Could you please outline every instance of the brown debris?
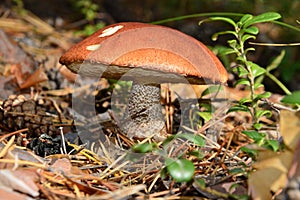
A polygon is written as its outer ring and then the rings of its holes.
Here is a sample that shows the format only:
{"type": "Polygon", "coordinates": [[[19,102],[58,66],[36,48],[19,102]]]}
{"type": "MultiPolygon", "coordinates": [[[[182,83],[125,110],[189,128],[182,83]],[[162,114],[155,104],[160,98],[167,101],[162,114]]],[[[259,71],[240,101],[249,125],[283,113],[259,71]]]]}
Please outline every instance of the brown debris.
{"type": "Polygon", "coordinates": [[[32,73],[34,64],[33,60],[14,42],[10,39],[8,37],[3,30],[0,30],[0,57],[2,62],[7,63],[13,66],[11,69],[11,73],[16,79],[18,84],[21,85],[28,76],[28,75],[32,73]]]}
{"type": "MultiPolygon", "coordinates": [[[[237,89],[225,88],[224,98],[217,102],[216,113],[213,119],[202,123],[197,127],[184,127],[184,131],[203,137],[206,142],[205,146],[199,146],[187,140],[179,139],[174,140],[167,145],[157,144],[159,149],[151,153],[142,154],[131,151],[131,147],[138,143],[152,142],[151,137],[141,141],[128,138],[118,127],[118,119],[112,108],[110,99],[113,93],[122,93],[127,91],[119,91],[119,85],[111,89],[112,84],[105,80],[90,84],[86,84],[76,80],[77,76],[58,64],[58,59],[64,51],[69,48],[74,37],[73,31],[61,33],[42,20],[30,13],[19,15],[15,13],[12,15],[6,15],[0,18],[0,47],[1,67],[0,88],[3,98],[0,102],[0,184],[4,185],[0,192],[1,197],[9,199],[121,199],[129,198],[136,199],[168,199],[190,198],[194,195],[203,198],[225,199],[231,198],[230,194],[247,194],[247,190],[260,191],[247,185],[248,174],[252,170],[254,160],[240,149],[252,141],[241,133],[251,125],[251,119],[247,113],[235,113],[225,114],[232,102],[248,95],[247,91],[237,89]],[[160,173],[165,169],[165,157],[175,158],[180,157],[192,161],[195,166],[195,175],[192,183],[175,183],[169,174],[160,173]],[[90,103],[85,96],[91,96],[95,99],[99,113],[90,115],[75,115],[76,110],[71,106],[74,100],[90,103]],[[37,155],[37,149],[43,152],[51,144],[58,144],[58,151],[51,155],[46,153],[41,157],[37,155]],[[91,139],[90,143],[79,146],[76,129],[81,129],[80,134],[84,133],[91,139]],[[55,141],[57,134],[66,140],[66,147],[72,147],[70,151],[64,152],[61,140],[55,141]],[[26,148],[30,136],[32,141],[39,142],[40,146],[33,144],[35,151],[26,148]],[[76,140],[68,139],[70,133],[76,140]],[[76,128],[73,121],[74,116],[78,117],[75,122],[76,128]],[[15,42],[10,35],[18,38],[15,42]],[[16,95],[8,97],[12,92],[16,95]],[[201,185],[202,180],[205,186],[201,185]],[[239,186],[235,187],[236,182],[239,186]]],[[[176,116],[180,110],[175,101],[182,96],[187,97],[187,88],[180,86],[182,93],[171,91],[173,86],[166,89],[162,102],[167,107],[166,116],[169,120],[169,132],[176,131],[172,128],[172,124],[178,123],[176,116]]],[[[207,99],[197,99],[206,88],[199,88],[192,86],[192,94],[197,94],[194,100],[198,103],[212,103],[207,99]]],[[[295,156],[292,166],[297,170],[290,169],[290,175],[299,175],[298,161],[295,156]]],[[[262,172],[258,175],[255,182],[268,178],[274,174],[262,172]]],[[[262,121],[266,124],[275,124],[278,118],[262,121]]],[[[119,99],[116,103],[122,108],[124,102],[119,99]]],[[[188,99],[183,103],[194,106],[188,99]]],[[[192,119],[194,113],[190,112],[188,121],[192,119]]],[[[277,161],[283,159],[283,155],[273,160],[277,161]]],[[[266,129],[266,133],[276,131],[266,129]]]]}
{"type": "Polygon", "coordinates": [[[55,111],[55,107],[54,107],[52,102],[46,99],[36,100],[28,98],[22,95],[12,95],[2,103],[0,111],[1,128],[12,131],[16,131],[24,128],[28,128],[29,138],[34,136],[38,136],[42,134],[54,135],[57,131],[53,124],[55,118],[47,114],[47,112],[55,111]]]}

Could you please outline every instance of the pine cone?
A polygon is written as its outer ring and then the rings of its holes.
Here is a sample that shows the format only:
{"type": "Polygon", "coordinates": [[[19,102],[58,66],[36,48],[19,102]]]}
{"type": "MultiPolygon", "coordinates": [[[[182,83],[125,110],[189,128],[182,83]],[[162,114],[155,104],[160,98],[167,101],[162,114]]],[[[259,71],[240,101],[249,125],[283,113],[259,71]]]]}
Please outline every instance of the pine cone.
{"type": "Polygon", "coordinates": [[[30,138],[40,136],[41,134],[54,135],[57,131],[53,123],[54,117],[49,115],[49,113],[55,111],[53,104],[50,100],[38,100],[28,99],[21,95],[15,96],[17,95],[12,95],[3,102],[0,111],[0,123],[1,121],[0,128],[10,132],[15,131],[26,128],[29,128],[27,138],[30,138]]]}

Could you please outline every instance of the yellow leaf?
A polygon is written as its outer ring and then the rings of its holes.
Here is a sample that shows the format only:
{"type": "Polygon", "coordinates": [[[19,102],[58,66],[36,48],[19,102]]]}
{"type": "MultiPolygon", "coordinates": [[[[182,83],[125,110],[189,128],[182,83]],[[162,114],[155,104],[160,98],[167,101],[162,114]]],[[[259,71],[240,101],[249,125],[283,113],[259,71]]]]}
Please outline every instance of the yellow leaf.
{"type": "Polygon", "coordinates": [[[300,137],[300,112],[294,112],[286,110],[282,110],[280,113],[280,132],[284,142],[288,147],[289,149],[294,150],[295,150],[298,141],[300,137]]]}
{"type": "MultiPolygon", "coordinates": [[[[257,161],[253,166],[257,170],[250,174],[248,181],[249,188],[249,192],[253,200],[267,200],[272,198],[271,192],[275,193],[281,189],[285,187],[288,180],[288,173],[290,169],[292,164],[293,158],[295,156],[299,157],[299,153],[296,149],[298,148],[300,136],[300,112],[294,112],[282,110],[280,116],[280,132],[284,142],[288,148],[283,152],[278,153],[267,150],[260,150],[257,161]]],[[[298,159],[294,159],[297,163],[294,165],[299,167],[298,159]]]]}
{"type": "Polygon", "coordinates": [[[279,190],[285,187],[287,180],[287,173],[292,162],[293,152],[287,151],[279,154],[272,152],[263,152],[260,154],[266,154],[270,157],[268,158],[264,156],[266,155],[262,155],[265,159],[258,162],[252,166],[258,170],[253,172],[249,175],[248,183],[249,187],[249,191],[253,199],[258,200],[264,200],[271,199],[271,191],[275,193],[279,190]]]}

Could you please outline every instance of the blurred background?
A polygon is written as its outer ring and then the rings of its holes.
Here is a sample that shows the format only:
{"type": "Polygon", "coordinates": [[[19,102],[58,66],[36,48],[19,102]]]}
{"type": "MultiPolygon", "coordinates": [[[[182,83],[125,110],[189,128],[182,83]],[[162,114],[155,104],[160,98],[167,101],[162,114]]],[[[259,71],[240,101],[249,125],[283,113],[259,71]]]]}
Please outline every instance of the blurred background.
{"type": "MultiPolygon", "coordinates": [[[[16,9],[26,9],[38,16],[57,29],[78,31],[83,30],[81,37],[85,37],[92,32],[106,25],[123,21],[136,21],[149,23],[165,19],[187,15],[214,12],[249,13],[255,15],[266,12],[272,11],[280,13],[283,17],[279,20],[299,28],[297,21],[299,19],[300,1],[298,0],[277,1],[265,0],[163,0],[159,1],[155,0],[145,0],[141,1],[131,0],[48,0],[4,0],[1,6],[10,7],[16,9]]],[[[254,46],[257,50],[250,55],[250,59],[263,67],[268,66],[272,60],[278,56],[283,49],[286,53],[278,68],[271,72],[278,78],[292,91],[300,89],[300,67],[299,56],[300,58],[299,46],[288,47],[260,46],[254,46]]],[[[201,17],[195,17],[161,24],[178,29],[196,38],[205,44],[213,47],[220,46],[227,46],[226,42],[229,38],[225,36],[220,38],[216,42],[212,42],[211,37],[214,33],[230,28],[227,24],[221,23],[208,23],[198,26],[198,22],[205,18],[201,17]]],[[[300,41],[300,32],[274,24],[269,24],[259,24],[260,33],[255,42],[268,43],[295,43],[300,41]]],[[[274,83],[266,78],[263,83],[268,91],[279,93],[283,93],[274,83]]],[[[228,70],[231,62],[224,62],[228,70]]],[[[237,20],[240,18],[233,18],[237,20]]]]}

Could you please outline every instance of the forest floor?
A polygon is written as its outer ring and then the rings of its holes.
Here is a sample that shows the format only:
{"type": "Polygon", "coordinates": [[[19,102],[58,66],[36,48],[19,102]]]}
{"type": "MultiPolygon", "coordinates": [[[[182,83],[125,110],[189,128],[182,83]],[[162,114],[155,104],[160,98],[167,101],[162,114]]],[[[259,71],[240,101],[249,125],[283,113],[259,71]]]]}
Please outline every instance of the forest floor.
{"type": "Polygon", "coordinates": [[[169,123],[168,128],[169,132],[184,135],[180,137],[174,137],[168,141],[156,143],[150,138],[140,141],[128,138],[118,127],[119,114],[124,112],[126,105],[126,95],[130,87],[130,83],[100,79],[96,81],[88,79],[81,79],[59,63],[60,56],[82,38],[74,36],[74,31],[66,30],[57,30],[44,21],[30,13],[18,14],[10,10],[1,10],[0,27],[0,98],[1,102],[0,113],[0,196],[4,199],[243,199],[252,198],[261,199],[272,198],[283,199],[288,180],[299,175],[297,143],[299,136],[299,115],[279,101],[283,96],[274,94],[260,103],[274,114],[269,118],[262,118],[264,136],[256,140],[242,133],[250,129],[252,122],[251,116],[244,112],[226,112],[235,102],[248,95],[250,91],[227,87],[217,97],[211,94],[198,98],[209,86],[193,86],[187,91],[187,86],[165,84],[162,88],[162,103],[164,112],[169,123]],[[173,173],[189,173],[183,169],[172,169],[167,160],[180,163],[183,159],[193,162],[194,170],[192,180],[184,182],[173,180],[173,173]],[[178,104],[180,98],[185,98],[186,112],[193,113],[185,117],[186,124],[181,130],[176,113],[184,113],[178,104]],[[198,106],[199,110],[206,112],[207,104],[213,105],[214,111],[212,117],[206,119],[204,115],[197,116],[194,106],[198,106]],[[261,145],[274,140],[288,148],[275,150],[266,149],[261,145]],[[137,147],[137,143],[151,144],[148,154],[137,147]],[[187,139],[186,133],[196,136],[187,139]],[[191,93],[197,95],[196,100],[191,93]]]}

